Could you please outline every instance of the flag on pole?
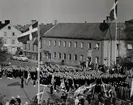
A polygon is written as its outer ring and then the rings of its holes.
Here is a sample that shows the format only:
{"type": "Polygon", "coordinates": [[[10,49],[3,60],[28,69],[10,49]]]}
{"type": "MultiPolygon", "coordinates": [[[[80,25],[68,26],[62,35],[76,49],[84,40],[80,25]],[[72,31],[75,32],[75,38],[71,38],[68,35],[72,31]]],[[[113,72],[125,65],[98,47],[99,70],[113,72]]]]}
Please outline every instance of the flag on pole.
{"type": "MultiPolygon", "coordinates": [[[[53,28],[53,25],[52,24],[48,24],[44,25],[45,24],[40,24],[39,27],[40,33],[39,31],[40,35],[40,42],[42,37],[42,36],[48,32],[53,28]]],[[[38,38],[36,37],[33,42],[33,46],[34,45],[38,46],[38,38]]]]}
{"type": "Polygon", "coordinates": [[[118,0],[115,0],[115,1],[112,8],[110,12],[110,20],[112,21],[117,19],[117,12],[118,0]]]}
{"type": "Polygon", "coordinates": [[[39,35],[37,34],[38,28],[38,21],[36,21],[36,22],[29,26],[25,31],[26,32],[24,32],[18,37],[18,41],[23,43],[26,44],[28,40],[29,41],[32,40],[39,35]]]}

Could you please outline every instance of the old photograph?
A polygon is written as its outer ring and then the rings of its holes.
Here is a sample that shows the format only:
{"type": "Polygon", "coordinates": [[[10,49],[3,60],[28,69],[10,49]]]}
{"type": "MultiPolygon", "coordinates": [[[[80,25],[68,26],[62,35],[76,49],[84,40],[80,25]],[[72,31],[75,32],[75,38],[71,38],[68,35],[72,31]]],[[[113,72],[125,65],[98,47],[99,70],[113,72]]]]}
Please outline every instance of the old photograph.
{"type": "Polygon", "coordinates": [[[133,0],[0,0],[0,105],[133,105],[133,0]]]}

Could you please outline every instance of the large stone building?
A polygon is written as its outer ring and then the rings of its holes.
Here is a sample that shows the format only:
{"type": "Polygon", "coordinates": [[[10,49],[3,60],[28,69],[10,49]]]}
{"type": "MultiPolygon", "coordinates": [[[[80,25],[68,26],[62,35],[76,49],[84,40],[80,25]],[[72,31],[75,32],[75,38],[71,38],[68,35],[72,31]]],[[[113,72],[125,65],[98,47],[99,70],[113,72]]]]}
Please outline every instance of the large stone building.
{"type": "MultiPolygon", "coordinates": [[[[82,62],[88,62],[88,60],[93,63],[104,64],[108,66],[116,62],[118,57],[125,57],[127,56],[127,52],[128,46],[126,42],[125,44],[126,36],[124,32],[124,23],[119,23],[117,28],[117,40],[116,42],[115,37],[116,27],[114,23],[111,24],[109,29],[103,32],[99,29],[99,27],[100,23],[58,23],[58,24],[52,27],[49,31],[45,32],[43,36],[42,35],[41,52],[41,60],[46,62],[48,61],[57,63],[61,63],[62,62],[67,65],[78,65],[82,62]]],[[[33,49],[32,42],[30,47],[30,45],[27,45],[29,49],[33,49]]],[[[26,49],[24,50],[28,52],[28,50],[26,49]]],[[[29,55],[31,55],[30,52],[29,55]]],[[[36,51],[31,51],[34,52],[36,51]]]]}
{"type": "Polygon", "coordinates": [[[10,20],[5,20],[5,21],[3,24],[0,20],[0,37],[3,38],[4,47],[7,49],[9,53],[14,54],[16,53],[17,49],[18,48],[22,48],[23,46],[23,44],[19,42],[18,42],[17,38],[19,38],[17,37],[21,35],[21,31],[20,31],[16,28],[10,23],[10,20]]]}

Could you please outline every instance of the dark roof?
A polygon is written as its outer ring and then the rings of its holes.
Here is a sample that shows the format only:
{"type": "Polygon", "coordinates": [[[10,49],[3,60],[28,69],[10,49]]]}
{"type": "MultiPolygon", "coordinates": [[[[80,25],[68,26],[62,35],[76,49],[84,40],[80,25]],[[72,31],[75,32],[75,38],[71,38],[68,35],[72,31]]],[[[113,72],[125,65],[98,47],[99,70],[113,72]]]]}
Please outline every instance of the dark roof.
{"type": "Polygon", "coordinates": [[[101,23],[58,23],[53,29],[45,34],[44,37],[63,38],[70,38],[74,39],[72,38],[76,39],[74,38],[81,39],[85,39],[96,40],[94,39],[101,40],[104,36],[105,34],[106,33],[99,30],[99,24],[101,23]]]}
{"type": "Polygon", "coordinates": [[[9,24],[10,24],[10,21],[9,20],[5,20],[5,21],[4,25],[0,20],[0,30],[9,24]]]}
{"type": "MultiPolygon", "coordinates": [[[[42,23],[39,25],[40,29],[40,35],[42,35],[51,28],[54,26],[51,24],[44,24],[42,23]]],[[[22,30],[23,33],[27,31],[28,29],[32,24],[28,24],[24,26],[23,27],[23,32],[22,30]]]]}
{"type": "Polygon", "coordinates": [[[27,24],[23,26],[22,25],[18,25],[14,26],[16,28],[22,32],[22,33],[25,32],[27,28],[30,28],[28,27],[32,24],[27,24]]]}
{"type": "Polygon", "coordinates": [[[53,27],[53,24],[40,24],[40,35],[42,35],[47,31],[53,27]]]}
{"type": "MultiPolygon", "coordinates": [[[[105,37],[103,38],[106,40],[112,39],[115,40],[116,30],[116,25],[117,24],[114,23],[110,24],[110,27],[107,32],[105,37]]],[[[126,33],[124,32],[125,28],[125,24],[123,23],[118,23],[117,26],[117,39],[124,40],[126,40],[126,33]]]]}
{"type": "MultiPolygon", "coordinates": [[[[99,28],[100,23],[58,23],[53,29],[45,34],[44,33],[44,37],[53,38],[62,38],[75,39],[79,39],[94,40],[107,40],[111,39],[110,34],[111,31],[111,35],[114,41],[115,37],[115,32],[116,28],[115,23],[110,24],[110,32],[109,30],[102,32],[99,28]]],[[[122,29],[120,32],[119,31],[117,32],[120,33],[121,39],[125,39],[126,38],[125,35],[124,30],[124,23],[118,23],[119,28],[120,27],[123,27],[123,31],[122,29]]]]}

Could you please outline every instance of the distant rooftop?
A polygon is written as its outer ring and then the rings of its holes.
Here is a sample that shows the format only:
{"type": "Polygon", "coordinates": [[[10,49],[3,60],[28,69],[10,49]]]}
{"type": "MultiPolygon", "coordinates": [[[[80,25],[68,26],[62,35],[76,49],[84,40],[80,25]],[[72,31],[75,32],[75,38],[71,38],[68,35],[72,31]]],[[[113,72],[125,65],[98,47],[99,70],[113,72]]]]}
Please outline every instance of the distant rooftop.
{"type": "MultiPolygon", "coordinates": [[[[115,37],[116,27],[115,23],[112,23],[110,26],[110,30],[105,30],[107,31],[102,32],[99,28],[100,23],[58,23],[53,29],[45,34],[44,37],[49,38],[61,38],[76,39],[94,40],[108,40],[112,38],[114,41],[115,37]]],[[[125,26],[124,23],[118,23],[118,27],[121,27],[121,30],[117,31],[120,36],[119,38],[122,40],[126,39],[126,36],[124,30],[125,26]]]]}
{"type": "Polygon", "coordinates": [[[6,26],[6,25],[10,24],[10,20],[5,20],[4,22],[0,21],[0,30],[6,26]]]}

